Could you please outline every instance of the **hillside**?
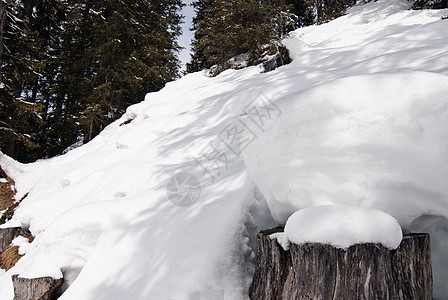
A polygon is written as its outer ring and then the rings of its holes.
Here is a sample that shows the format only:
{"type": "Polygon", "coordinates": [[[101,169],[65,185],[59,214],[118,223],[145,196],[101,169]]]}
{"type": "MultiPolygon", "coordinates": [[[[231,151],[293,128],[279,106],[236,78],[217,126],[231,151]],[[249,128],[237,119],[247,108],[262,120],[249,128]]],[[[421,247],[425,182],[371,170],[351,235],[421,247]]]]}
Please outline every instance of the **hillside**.
{"type": "Polygon", "coordinates": [[[448,151],[448,31],[448,10],[409,10],[410,4],[405,0],[381,0],[351,8],[347,15],[326,24],[297,29],[285,41],[294,62],[267,73],[261,73],[258,66],[237,70],[227,70],[211,79],[205,71],[184,76],[158,92],[148,94],[142,102],[128,108],[126,113],[89,143],[58,157],[29,164],[21,164],[0,153],[0,166],[15,183],[17,200],[25,197],[6,226],[28,227],[35,239],[29,244],[21,242],[21,251],[25,253],[16,266],[6,272],[0,270],[0,299],[13,299],[11,275],[25,273],[29,276],[46,275],[58,277],[60,268],[65,279],[63,299],[247,299],[254,268],[255,234],[260,229],[282,224],[297,209],[324,204],[351,204],[379,209],[395,217],[405,231],[427,232],[431,233],[435,299],[447,299],[448,259],[448,151]]]}

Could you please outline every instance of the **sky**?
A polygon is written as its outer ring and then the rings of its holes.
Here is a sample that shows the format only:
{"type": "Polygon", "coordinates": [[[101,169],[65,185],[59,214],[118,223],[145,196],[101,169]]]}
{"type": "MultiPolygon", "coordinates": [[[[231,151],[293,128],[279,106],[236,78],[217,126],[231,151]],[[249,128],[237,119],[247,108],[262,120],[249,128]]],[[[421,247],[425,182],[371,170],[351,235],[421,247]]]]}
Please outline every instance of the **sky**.
{"type": "Polygon", "coordinates": [[[192,0],[184,0],[182,1],[185,5],[182,10],[182,14],[184,15],[184,22],[182,25],[182,30],[183,32],[179,39],[179,45],[185,48],[179,53],[179,58],[181,61],[183,71],[185,68],[185,64],[189,61],[190,57],[189,53],[191,40],[193,37],[193,32],[189,30],[194,12],[193,7],[190,6],[192,0]]]}

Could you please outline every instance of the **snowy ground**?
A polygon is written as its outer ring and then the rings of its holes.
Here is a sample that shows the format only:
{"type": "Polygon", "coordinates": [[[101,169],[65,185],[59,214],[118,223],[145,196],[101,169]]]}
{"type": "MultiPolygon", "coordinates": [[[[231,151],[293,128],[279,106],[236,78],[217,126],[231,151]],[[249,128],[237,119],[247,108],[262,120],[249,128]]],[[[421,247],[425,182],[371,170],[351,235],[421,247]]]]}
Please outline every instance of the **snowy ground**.
{"type": "Polygon", "coordinates": [[[19,164],[1,154],[0,165],[15,180],[19,198],[28,193],[9,225],[29,226],[36,240],[22,246],[26,254],[16,266],[0,276],[0,299],[13,299],[11,275],[18,273],[28,276],[47,274],[58,278],[57,265],[66,279],[64,299],[246,299],[253,269],[255,231],[283,222],[298,209],[323,204],[350,204],[379,209],[395,217],[405,230],[431,232],[435,280],[435,297],[447,299],[448,257],[448,143],[448,20],[440,20],[448,11],[410,11],[406,0],[381,0],[351,9],[350,14],[327,24],[297,30],[285,41],[294,59],[292,64],[261,75],[258,67],[226,71],[215,78],[209,78],[203,73],[190,74],[168,85],[160,92],[148,94],[145,101],[130,107],[122,118],[109,126],[93,141],[62,156],[26,165],[19,164]],[[29,269],[35,263],[41,267],[29,269]]]}

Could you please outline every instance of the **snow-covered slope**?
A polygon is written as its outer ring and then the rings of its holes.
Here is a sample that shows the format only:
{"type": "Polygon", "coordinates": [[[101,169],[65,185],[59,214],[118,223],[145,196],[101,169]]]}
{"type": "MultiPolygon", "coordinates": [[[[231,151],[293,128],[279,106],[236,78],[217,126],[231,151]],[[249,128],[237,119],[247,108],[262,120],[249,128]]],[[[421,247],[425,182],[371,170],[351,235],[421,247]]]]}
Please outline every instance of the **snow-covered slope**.
{"type": "Polygon", "coordinates": [[[213,79],[202,73],[190,74],[168,85],[160,92],[148,94],[145,101],[130,107],[122,118],[109,126],[90,143],[56,158],[22,165],[1,154],[0,165],[15,180],[19,198],[28,193],[9,225],[28,226],[36,239],[26,247],[26,254],[16,266],[0,276],[0,299],[13,299],[11,274],[26,272],[27,276],[33,275],[30,265],[39,263],[41,274],[48,265],[48,275],[54,274],[54,265],[60,267],[66,280],[64,299],[246,299],[253,269],[255,231],[275,225],[272,215],[280,223],[299,208],[321,204],[346,204],[367,206],[385,211],[397,218],[406,230],[426,230],[432,234],[436,296],[441,299],[448,297],[448,257],[444,249],[448,246],[448,115],[448,20],[440,20],[448,11],[410,11],[406,0],[381,0],[353,8],[348,15],[326,24],[297,30],[285,41],[294,59],[291,64],[261,75],[258,67],[226,71],[213,79]]]}

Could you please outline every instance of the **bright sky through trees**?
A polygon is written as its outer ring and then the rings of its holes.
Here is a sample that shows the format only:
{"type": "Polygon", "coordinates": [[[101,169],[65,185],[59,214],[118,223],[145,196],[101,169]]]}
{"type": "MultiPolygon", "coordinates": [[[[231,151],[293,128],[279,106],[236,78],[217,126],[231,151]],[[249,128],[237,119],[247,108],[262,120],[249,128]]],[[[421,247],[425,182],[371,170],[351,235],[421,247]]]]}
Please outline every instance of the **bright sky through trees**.
{"type": "Polygon", "coordinates": [[[182,14],[186,17],[184,17],[184,22],[182,25],[182,34],[179,38],[179,42],[180,46],[184,47],[179,54],[179,58],[181,62],[182,68],[185,69],[185,65],[190,59],[190,44],[193,37],[193,32],[190,30],[192,18],[194,14],[193,7],[189,6],[192,0],[184,0],[182,1],[185,5],[182,10],[182,14]]]}

